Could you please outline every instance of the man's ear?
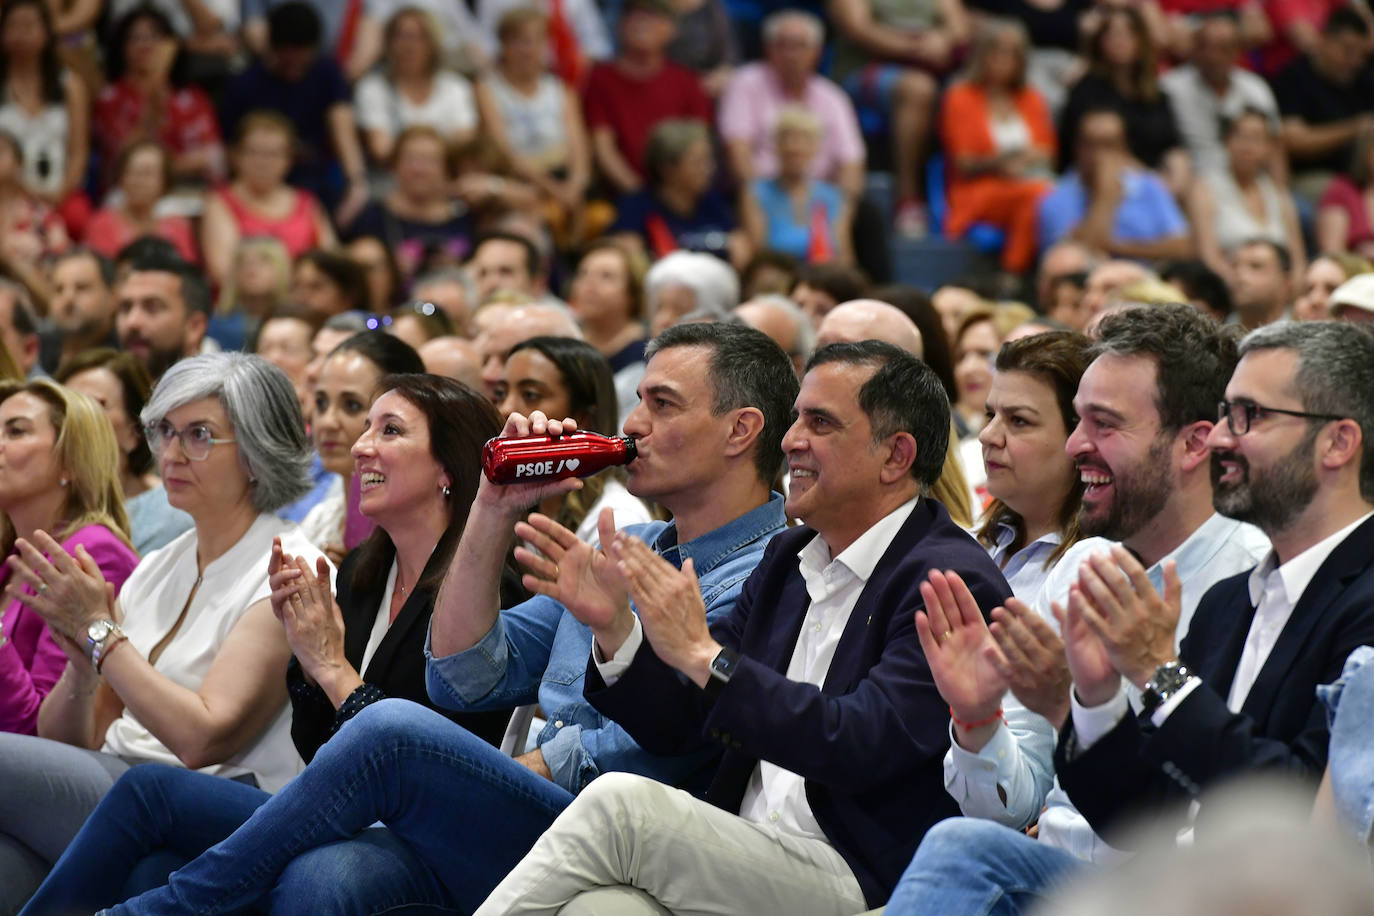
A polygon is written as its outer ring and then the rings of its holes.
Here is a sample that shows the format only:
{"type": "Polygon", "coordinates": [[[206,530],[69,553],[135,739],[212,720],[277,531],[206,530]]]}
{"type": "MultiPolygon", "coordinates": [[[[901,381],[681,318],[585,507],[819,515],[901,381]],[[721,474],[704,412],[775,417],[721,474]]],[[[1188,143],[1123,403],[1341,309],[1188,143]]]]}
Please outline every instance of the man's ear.
{"type": "Polygon", "coordinates": [[[1359,462],[1363,451],[1363,433],[1358,423],[1351,419],[1343,419],[1335,422],[1327,432],[1318,439],[1319,457],[1323,468],[1333,470],[1340,468],[1352,461],[1359,462]]]}
{"type": "Polygon", "coordinates": [[[890,436],[882,447],[888,450],[879,476],[883,484],[893,484],[910,475],[912,467],[916,459],[918,448],[914,438],[909,432],[901,431],[890,436]]]}
{"type": "Polygon", "coordinates": [[[204,312],[194,311],[188,315],[186,322],[183,345],[183,356],[192,356],[198,353],[208,330],[208,317],[204,312]]]}
{"type": "Polygon", "coordinates": [[[1207,445],[1207,441],[1215,424],[1210,421],[1198,421],[1184,427],[1178,434],[1182,444],[1183,452],[1181,459],[1181,469],[1189,473],[1200,465],[1210,461],[1210,450],[1207,445]]]}
{"type": "Polygon", "coordinates": [[[736,410],[726,438],[724,452],[727,457],[734,457],[751,449],[756,445],[765,425],[764,416],[759,409],[752,407],[745,407],[736,410]]]}

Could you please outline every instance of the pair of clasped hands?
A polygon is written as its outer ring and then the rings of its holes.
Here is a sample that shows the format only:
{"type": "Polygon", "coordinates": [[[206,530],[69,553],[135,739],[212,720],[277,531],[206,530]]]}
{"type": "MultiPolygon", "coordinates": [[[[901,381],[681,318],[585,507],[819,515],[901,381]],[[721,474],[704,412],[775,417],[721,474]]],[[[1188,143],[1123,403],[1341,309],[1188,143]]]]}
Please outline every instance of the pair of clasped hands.
{"type": "Polygon", "coordinates": [[[1024,706],[1060,730],[1069,716],[1071,688],[1082,705],[1093,708],[1110,700],[1120,689],[1123,677],[1142,688],[1160,665],[1176,658],[1174,639],[1180,613],[1181,586],[1173,560],[1164,564],[1164,595],[1157,593],[1140,562],[1122,545],[1092,554],[1079,565],[1077,582],[1071,586],[1066,604],[1052,604],[1060,633],[1024,602],[1014,598],[991,611],[992,624],[988,625],[964,581],[953,571],[934,571],[920,587],[926,608],[916,613],[916,630],[937,686],[957,723],[973,723],[979,727],[955,734],[964,748],[976,751],[989,740],[999,721],[1002,699],[1009,689],[1024,706]]]}
{"type": "MultiPolygon", "coordinates": [[[[631,633],[634,621],[633,600],[646,639],[660,659],[703,686],[709,676],[709,665],[721,649],[709,632],[705,608],[692,559],[685,559],[681,570],[654,552],[642,539],[615,530],[613,511],[607,507],[598,515],[599,548],[580,540],[575,533],[539,511],[514,524],[514,534],[524,543],[515,547],[515,559],[526,571],[521,580],[527,590],[553,598],[591,629],[604,659],[610,659],[631,633]]],[[[561,496],[583,487],[578,478],[542,483],[495,485],[483,477],[475,500],[516,518],[551,496],[561,496]]],[[[560,435],[578,428],[574,419],[553,420],[536,410],[527,417],[515,412],[509,416],[502,436],[560,435]]]]}

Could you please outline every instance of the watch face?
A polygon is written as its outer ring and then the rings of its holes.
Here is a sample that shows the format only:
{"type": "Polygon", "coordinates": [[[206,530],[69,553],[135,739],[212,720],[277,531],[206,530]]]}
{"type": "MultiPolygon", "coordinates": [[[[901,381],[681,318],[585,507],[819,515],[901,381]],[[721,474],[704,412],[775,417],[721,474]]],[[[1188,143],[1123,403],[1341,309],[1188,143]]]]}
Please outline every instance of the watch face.
{"type": "Polygon", "coordinates": [[[111,627],[110,621],[100,620],[89,625],[87,632],[87,636],[90,641],[94,643],[102,642],[109,634],[111,627]]]}

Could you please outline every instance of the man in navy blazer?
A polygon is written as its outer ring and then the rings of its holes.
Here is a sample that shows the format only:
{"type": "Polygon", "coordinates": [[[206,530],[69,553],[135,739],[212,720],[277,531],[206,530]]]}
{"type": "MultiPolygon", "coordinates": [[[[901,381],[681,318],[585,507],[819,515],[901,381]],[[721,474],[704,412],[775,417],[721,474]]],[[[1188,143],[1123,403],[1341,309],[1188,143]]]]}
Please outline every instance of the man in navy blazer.
{"type": "Polygon", "coordinates": [[[783,440],[792,479],[787,510],[808,525],[777,536],[727,619],[708,629],[688,564],[679,573],[630,538],[616,538],[611,547],[640,617],[626,607],[581,609],[596,636],[585,689],[589,699],[655,753],[679,753],[715,745],[724,752],[705,801],[648,780],[611,774],[593,782],[486,901],[480,913],[557,912],[566,902],[597,886],[618,885],[634,913],[712,909],[737,912],[850,913],[882,904],[928,826],[958,812],[942,785],[942,759],[948,743],[948,718],[915,635],[914,612],[923,606],[918,587],[932,569],[956,569],[984,607],[996,606],[1010,590],[985,551],[951,521],[943,506],[923,495],[941,473],[949,425],[948,403],[930,367],[891,345],[869,341],[824,347],[811,358],[796,405],[797,419],[783,440]]]}
{"type": "Polygon", "coordinates": [[[1150,619],[1177,615],[1176,576],[1161,597],[1140,576],[1139,566],[1124,553],[1112,563],[1086,564],[1068,611],[1066,643],[1074,684],[1071,724],[1062,732],[1055,760],[1061,781],[1075,803],[1099,830],[1110,830],[1124,816],[1168,800],[1186,799],[1229,776],[1254,771],[1292,774],[1315,784],[1327,761],[1328,728],[1313,688],[1336,679],[1350,651],[1374,640],[1374,429],[1374,336],[1344,325],[1324,322],[1268,325],[1247,335],[1210,439],[1215,508],[1231,517],[1252,522],[1270,537],[1274,550],[1254,571],[1219,582],[1203,599],[1177,656],[1169,634],[1150,619]],[[1123,680],[1144,691],[1140,716],[1127,712],[1123,680]]]}

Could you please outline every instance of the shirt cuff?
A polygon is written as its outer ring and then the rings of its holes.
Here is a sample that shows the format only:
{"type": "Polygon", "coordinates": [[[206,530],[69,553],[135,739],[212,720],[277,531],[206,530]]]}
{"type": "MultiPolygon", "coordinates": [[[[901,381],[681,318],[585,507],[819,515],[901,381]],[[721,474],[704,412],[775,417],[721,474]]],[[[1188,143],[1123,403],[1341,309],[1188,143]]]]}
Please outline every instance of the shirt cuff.
{"type": "Polygon", "coordinates": [[[1199,677],[1192,677],[1151,714],[1151,719],[1156,727],[1161,727],[1167,719],[1189,694],[1203,683],[1199,677]]]}
{"type": "Polygon", "coordinates": [[[1088,707],[1081,705],[1075,692],[1071,690],[1071,713],[1079,746],[1084,752],[1113,729],[1130,712],[1126,692],[1123,686],[1112,699],[1098,706],[1088,707]]]}
{"type": "Polygon", "coordinates": [[[612,686],[629,667],[642,643],[643,639],[642,625],[636,614],[630,633],[610,660],[605,660],[595,638],[592,647],[592,658],[599,674],[607,687],[612,686]]]}
{"type": "Polygon", "coordinates": [[[447,656],[435,656],[432,649],[432,620],[426,636],[424,651],[431,684],[436,676],[454,699],[464,704],[473,703],[488,695],[501,681],[505,673],[507,662],[507,648],[504,629],[500,616],[489,630],[473,647],[447,656]]]}
{"type": "MultiPolygon", "coordinates": [[[[539,749],[554,783],[575,795],[597,774],[590,757],[581,741],[581,727],[570,723],[539,744],[539,749]]],[[[553,726],[545,726],[545,731],[541,733],[542,737],[553,726]]]]}

